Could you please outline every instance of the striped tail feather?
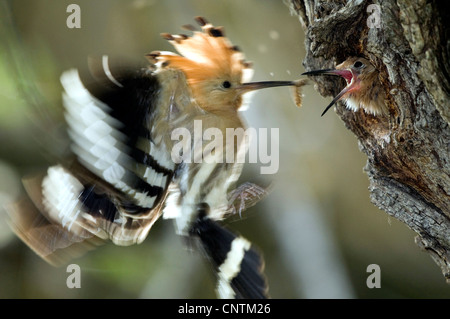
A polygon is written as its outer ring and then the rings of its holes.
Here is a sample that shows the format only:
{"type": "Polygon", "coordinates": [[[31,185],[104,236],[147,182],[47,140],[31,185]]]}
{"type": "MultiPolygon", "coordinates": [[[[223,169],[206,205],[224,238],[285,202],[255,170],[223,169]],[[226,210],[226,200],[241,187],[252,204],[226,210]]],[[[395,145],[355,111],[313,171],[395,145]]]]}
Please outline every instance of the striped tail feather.
{"type": "Polygon", "coordinates": [[[268,286],[263,272],[264,266],[263,258],[248,240],[231,232],[206,216],[204,215],[199,217],[191,230],[191,235],[199,238],[204,251],[214,267],[217,278],[216,292],[219,297],[225,299],[263,299],[268,298],[268,286]]]}

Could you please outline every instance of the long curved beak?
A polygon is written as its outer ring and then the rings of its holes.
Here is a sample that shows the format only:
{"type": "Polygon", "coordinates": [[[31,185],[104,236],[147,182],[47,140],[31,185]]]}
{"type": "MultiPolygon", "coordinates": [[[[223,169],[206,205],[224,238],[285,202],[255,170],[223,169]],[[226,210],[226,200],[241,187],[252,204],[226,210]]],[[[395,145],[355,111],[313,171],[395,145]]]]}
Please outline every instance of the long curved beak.
{"type": "Polygon", "coordinates": [[[325,109],[321,115],[322,116],[340,99],[341,99],[341,97],[351,89],[349,88],[351,87],[347,86],[336,96],[335,96],[331,102],[325,109]]]}
{"type": "Polygon", "coordinates": [[[285,86],[294,86],[296,85],[294,81],[263,81],[259,82],[250,82],[241,84],[237,89],[243,94],[244,93],[256,90],[267,88],[285,86]]]}
{"type": "Polygon", "coordinates": [[[315,70],[307,72],[302,73],[301,75],[335,75],[343,77],[347,82],[348,83],[350,83],[353,77],[353,73],[352,72],[348,70],[330,69],[325,69],[323,70],[315,70]]]}
{"type": "Polygon", "coordinates": [[[326,69],[322,70],[315,70],[302,73],[302,75],[335,75],[343,77],[346,81],[347,82],[347,86],[336,96],[335,96],[331,102],[325,109],[321,115],[322,116],[338,101],[347,93],[355,89],[356,89],[354,80],[355,78],[353,74],[350,70],[329,69],[326,69]]]}
{"type": "Polygon", "coordinates": [[[334,75],[336,70],[334,69],[324,69],[322,70],[314,70],[302,73],[301,75],[316,75],[327,74],[334,75]]]}

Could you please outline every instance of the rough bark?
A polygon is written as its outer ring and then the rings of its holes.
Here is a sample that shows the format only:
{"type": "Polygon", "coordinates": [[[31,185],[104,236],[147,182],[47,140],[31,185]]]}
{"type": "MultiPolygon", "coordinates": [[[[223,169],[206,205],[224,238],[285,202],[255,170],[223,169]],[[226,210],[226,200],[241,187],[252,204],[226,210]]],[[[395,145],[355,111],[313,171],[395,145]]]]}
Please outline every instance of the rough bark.
{"type": "MultiPolygon", "coordinates": [[[[426,250],[440,267],[446,279],[450,284],[450,174],[449,155],[450,133],[449,125],[450,117],[450,16],[444,1],[406,0],[355,1],[333,0],[288,0],[288,4],[292,12],[298,16],[306,34],[306,56],[303,63],[307,70],[331,68],[351,56],[362,56],[367,58],[380,70],[380,80],[387,93],[386,102],[390,115],[375,117],[362,112],[347,111],[341,103],[336,108],[336,112],[345,124],[356,136],[361,150],[366,154],[368,159],[365,169],[370,181],[370,194],[372,202],[385,212],[403,222],[417,233],[416,242],[420,247],[426,250]],[[380,5],[380,28],[368,27],[367,20],[373,12],[367,12],[368,4],[380,5]]],[[[343,86],[330,77],[317,77],[318,89],[322,95],[336,95],[343,86]]]]}

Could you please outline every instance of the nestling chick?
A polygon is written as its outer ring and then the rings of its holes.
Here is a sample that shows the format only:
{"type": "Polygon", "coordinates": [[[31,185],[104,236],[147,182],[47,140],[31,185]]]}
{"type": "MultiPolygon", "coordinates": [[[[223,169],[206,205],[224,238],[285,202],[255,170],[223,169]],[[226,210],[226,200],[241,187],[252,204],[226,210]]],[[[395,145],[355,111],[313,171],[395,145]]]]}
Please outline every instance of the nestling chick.
{"type": "Polygon", "coordinates": [[[385,102],[385,92],[378,78],[379,72],[367,59],[359,57],[351,57],[333,69],[316,70],[303,73],[302,75],[337,75],[342,77],[346,80],[347,85],[332,101],[326,108],[322,114],[322,117],[328,110],[328,109],[341,99],[345,100],[347,108],[356,112],[361,108],[367,113],[375,115],[387,114],[385,102]]]}

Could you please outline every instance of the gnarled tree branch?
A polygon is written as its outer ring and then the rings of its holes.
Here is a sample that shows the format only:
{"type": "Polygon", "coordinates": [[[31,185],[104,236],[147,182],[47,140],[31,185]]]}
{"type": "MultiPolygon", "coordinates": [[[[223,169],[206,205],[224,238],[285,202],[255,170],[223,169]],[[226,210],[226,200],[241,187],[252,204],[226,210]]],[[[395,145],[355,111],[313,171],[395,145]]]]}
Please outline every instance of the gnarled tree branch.
{"type": "MultiPolygon", "coordinates": [[[[294,14],[298,15],[306,34],[305,46],[307,51],[304,63],[307,70],[330,68],[352,56],[362,56],[368,58],[379,71],[381,82],[386,92],[386,103],[389,115],[375,117],[360,110],[356,112],[348,111],[341,103],[335,111],[348,128],[356,135],[360,148],[369,158],[365,169],[369,177],[371,199],[373,203],[417,232],[416,243],[429,252],[442,271],[448,282],[450,282],[450,174],[449,156],[450,132],[449,126],[450,116],[450,26],[447,22],[450,16],[438,1],[404,0],[357,1],[291,0],[287,3],[294,14]],[[379,27],[369,27],[367,21],[373,12],[366,12],[369,4],[376,4],[380,10],[379,27]]],[[[321,95],[335,95],[339,92],[335,78],[320,77],[316,79],[321,95]]]]}

